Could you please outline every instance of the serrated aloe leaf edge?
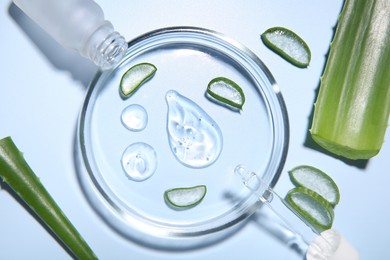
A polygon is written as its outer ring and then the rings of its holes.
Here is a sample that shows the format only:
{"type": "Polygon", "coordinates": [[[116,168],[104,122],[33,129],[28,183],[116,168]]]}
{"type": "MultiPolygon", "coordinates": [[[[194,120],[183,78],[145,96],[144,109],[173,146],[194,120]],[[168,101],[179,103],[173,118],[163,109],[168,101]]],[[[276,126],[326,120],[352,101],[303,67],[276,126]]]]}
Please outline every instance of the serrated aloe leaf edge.
{"type": "Polygon", "coordinates": [[[383,144],[390,113],[390,75],[389,71],[390,63],[390,2],[386,0],[367,1],[363,0],[346,0],[340,15],[334,38],[331,44],[329,54],[321,81],[319,91],[316,102],[310,132],[314,141],[333,154],[354,160],[359,159],[368,159],[378,154],[383,144]]]}
{"type": "MultiPolygon", "coordinates": [[[[41,219],[54,233],[74,255],[79,259],[97,259],[97,257],[76,229],[62,211],[24,159],[23,155],[16,146],[10,136],[0,140],[0,176],[15,192],[41,219]]],[[[15,228],[17,228],[16,224],[15,222],[15,228]]]]}

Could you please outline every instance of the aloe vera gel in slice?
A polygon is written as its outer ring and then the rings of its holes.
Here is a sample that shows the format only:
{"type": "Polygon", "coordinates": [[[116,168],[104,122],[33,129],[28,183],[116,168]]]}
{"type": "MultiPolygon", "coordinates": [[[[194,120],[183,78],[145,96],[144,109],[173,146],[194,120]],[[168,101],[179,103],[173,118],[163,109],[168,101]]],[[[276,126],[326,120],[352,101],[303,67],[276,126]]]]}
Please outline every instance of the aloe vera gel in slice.
{"type": "Polygon", "coordinates": [[[312,191],[307,189],[303,187],[296,187],[288,192],[286,196],[285,200],[288,206],[309,226],[316,232],[320,232],[331,228],[333,223],[334,214],[333,209],[327,201],[317,194],[312,191]]]}
{"type": "Polygon", "coordinates": [[[241,87],[231,80],[223,77],[218,77],[210,81],[207,88],[207,93],[216,100],[222,103],[241,110],[245,102],[245,96],[241,87]]]}
{"type": "Polygon", "coordinates": [[[205,185],[199,185],[197,186],[192,187],[176,188],[167,190],[164,194],[164,197],[168,205],[174,208],[181,209],[185,209],[193,207],[200,203],[206,195],[207,189],[205,185]]]}
{"type": "Polygon", "coordinates": [[[281,27],[274,27],[265,31],[261,36],[261,38],[265,45],[285,59],[294,65],[298,67],[304,68],[308,66],[310,62],[311,58],[311,53],[309,48],[305,41],[294,32],[288,29],[281,27]]]}
{"type": "Polygon", "coordinates": [[[327,174],[320,170],[314,167],[305,165],[301,165],[296,167],[289,171],[289,175],[291,180],[295,185],[304,187],[311,190],[315,192],[329,202],[333,207],[339,202],[340,198],[340,193],[338,188],[336,184],[327,174]]]}
{"type": "Polygon", "coordinates": [[[128,69],[122,77],[121,79],[120,86],[121,94],[126,97],[130,96],[132,94],[146,81],[153,77],[157,69],[153,64],[147,63],[140,63],[135,65],[128,69]]]}

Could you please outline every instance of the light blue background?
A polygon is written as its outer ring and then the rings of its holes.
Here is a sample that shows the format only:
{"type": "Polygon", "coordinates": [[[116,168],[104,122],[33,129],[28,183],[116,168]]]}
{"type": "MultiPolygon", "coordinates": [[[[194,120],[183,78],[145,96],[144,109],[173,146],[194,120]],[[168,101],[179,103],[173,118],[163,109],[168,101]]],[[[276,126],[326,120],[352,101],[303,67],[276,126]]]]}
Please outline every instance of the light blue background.
{"type": "MultiPolygon", "coordinates": [[[[390,145],[386,141],[379,155],[370,160],[364,165],[352,165],[304,145],[309,126],[309,119],[335,25],[343,1],[306,1],[302,0],[290,1],[240,1],[170,0],[164,1],[140,0],[123,0],[105,1],[98,1],[115,28],[129,40],[148,31],[162,27],[184,25],[203,27],[221,32],[247,46],[260,57],[270,70],[281,88],[289,112],[291,131],[289,152],[283,174],[276,187],[278,194],[284,194],[292,187],[286,171],[300,164],[310,164],[328,173],[338,184],[341,194],[341,200],[335,211],[334,228],[340,231],[358,250],[362,259],[390,259],[388,239],[390,212],[388,208],[390,177],[389,169],[390,145]],[[283,26],[291,29],[300,35],[311,48],[312,61],[308,69],[299,69],[289,64],[264,46],[258,36],[271,26],[283,26]]],[[[0,30],[1,34],[0,63],[1,78],[0,91],[0,138],[10,135],[42,182],[69,218],[101,259],[239,259],[292,259],[296,255],[257,224],[250,222],[236,234],[220,243],[204,249],[187,252],[161,252],[138,246],[120,236],[103,223],[91,208],[84,197],[77,181],[73,158],[76,124],[89,81],[97,68],[72,51],[63,49],[7,0],[1,0],[0,30]]],[[[63,249],[33,217],[11,196],[2,189],[0,195],[0,259],[70,259],[63,249]]]]}

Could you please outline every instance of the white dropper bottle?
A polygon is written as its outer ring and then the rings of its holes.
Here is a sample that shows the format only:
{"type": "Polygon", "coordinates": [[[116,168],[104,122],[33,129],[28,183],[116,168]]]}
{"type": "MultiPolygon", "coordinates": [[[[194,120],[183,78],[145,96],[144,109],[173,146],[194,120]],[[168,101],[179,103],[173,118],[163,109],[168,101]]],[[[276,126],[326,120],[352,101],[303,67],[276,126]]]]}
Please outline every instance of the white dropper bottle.
{"type": "Polygon", "coordinates": [[[103,12],[99,5],[92,0],[14,0],[15,4],[58,42],[64,47],[76,50],[83,56],[91,60],[102,69],[109,69],[122,59],[127,49],[127,43],[124,37],[114,30],[113,26],[109,21],[105,20],[103,12]]]}

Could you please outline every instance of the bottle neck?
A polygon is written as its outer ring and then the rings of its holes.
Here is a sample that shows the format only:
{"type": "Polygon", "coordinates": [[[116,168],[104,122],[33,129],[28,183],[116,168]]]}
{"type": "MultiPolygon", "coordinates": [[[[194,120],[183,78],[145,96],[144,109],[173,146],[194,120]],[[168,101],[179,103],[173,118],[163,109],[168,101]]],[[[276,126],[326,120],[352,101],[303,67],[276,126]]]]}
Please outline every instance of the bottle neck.
{"type": "Polygon", "coordinates": [[[104,21],[87,40],[84,45],[80,51],[81,55],[82,55],[90,59],[98,66],[102,69],[109,69],[122,59],[126,52],[128,45],[124,37],[114,30],[112,25],[109,21],[104,21]]]}
{"type": "Polygon", "coordinates": [[[112,25],[109,21],[104,20],[104,14],[100,6],[94,0],[68,0],[64,1],[42,0],[13,0],[21,9],[57,41],[64,47],[77,50],[83,56],[92,60],[98,66],[102,69],[108,69],[115,65],[124,55],[127,49],[127,43],[123,37],[115,31],[112,25]]]}

